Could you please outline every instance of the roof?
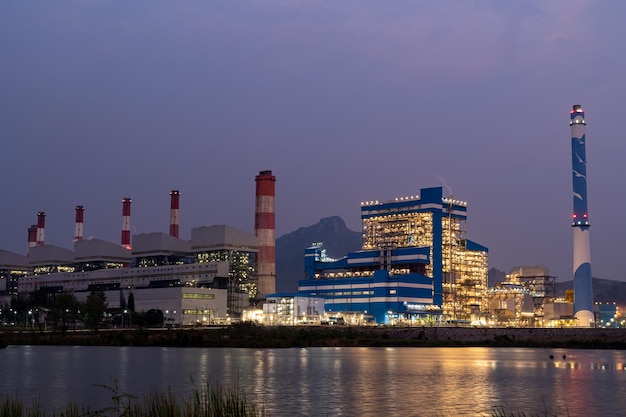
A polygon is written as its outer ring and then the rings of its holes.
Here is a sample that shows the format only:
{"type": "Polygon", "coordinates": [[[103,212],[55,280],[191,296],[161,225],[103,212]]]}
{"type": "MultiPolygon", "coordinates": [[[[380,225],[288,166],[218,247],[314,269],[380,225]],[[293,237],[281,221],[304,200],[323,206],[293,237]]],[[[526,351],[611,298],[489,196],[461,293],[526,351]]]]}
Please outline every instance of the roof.
{"type": "Polygon", "coordinates": [[[8,251],[4,250],[0,250],[0,269],[13,268],[20,268],[27,269],[29,268],[28,259],[26,256],[21,255],[8,251]]]}
{"type": "Polygon", "coordinates": [[[104,261],[130,262],[131,258],[131,253],[120,245],[107,241],[99,239],[88,239],[88,240],[75,241],[74,246],[75,262],[104,261]]]}
{"type": "Polygon", "coordinates": [[[30,248],[30,252],[28,260],[30,265],[62,265],[73,264],[74,260],[74,252],[70,250],[54,245],[46,245],[42,246],[34,246],[30,248]]]}
{"type": "Polygon", "coordinates": [[[185,254],[191,252],[191,246],[190,242],[177,238],[165,233],[159,232],[153,232],[133,236],[132,241],[132,256],[160,255],[185,254]]]}
{"type": "Polygon", "coordinates": [[[191,234],[191,250],[197,252],[204,250],[212,250],[227,249],[244,250],[257,252],[259,244],[256,236],[242,231],[226,225],[215,225],[211,226],[205,226],[192,229],[191,234]]]}

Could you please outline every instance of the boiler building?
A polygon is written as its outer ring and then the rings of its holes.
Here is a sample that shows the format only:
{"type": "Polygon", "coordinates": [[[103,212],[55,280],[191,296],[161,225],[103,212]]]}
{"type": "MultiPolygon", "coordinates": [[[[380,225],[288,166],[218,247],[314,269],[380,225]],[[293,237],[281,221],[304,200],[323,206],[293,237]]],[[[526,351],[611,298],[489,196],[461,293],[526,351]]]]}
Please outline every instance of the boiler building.
{"type": "Polygon", "coordinates": [[[419,196],[402,197],[386,202],[373,201],[361,203],[361,214],[363,229],[363,245],[361,251],[350,253],[340,259],[329,259],[319,243],[305,250],[305,280],[299,282],[299,295],[324,297],[326,313],[350,315],[361,314],[377,323],[412,322],[448,322],[485,323],[487,308],[486,293],[488,268],[488,249],[466,238],[467,203],[444,197],[442,187],[421,189],[419,196]]]}

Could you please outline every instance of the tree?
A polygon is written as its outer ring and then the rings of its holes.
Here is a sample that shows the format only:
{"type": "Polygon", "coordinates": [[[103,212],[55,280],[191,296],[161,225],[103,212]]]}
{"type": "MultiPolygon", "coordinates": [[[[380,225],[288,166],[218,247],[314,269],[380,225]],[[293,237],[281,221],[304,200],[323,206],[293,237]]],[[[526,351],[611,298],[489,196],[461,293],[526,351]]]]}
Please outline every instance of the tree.
{"type": "Polygon", "coordinates": [[[134,294],[130,291],[128,298],[129,321],[129,322],[131,329],[132,327],[132,322],[133,314],[135,311],[135,305],[134,294]]]}
{"type": "Polygon", "coordinates": [[[135,311],[135,305],[134,294],[131,292],[130,291],[128,298],[128,311],[129,309],[130,313],[134,313],[135,311]]]}
{"type": "Polygon", "coordinates": [[[70,317],[74,317],[79,308],[80,304],[79,302],[73,293],[66,292],[64,293],[58,293],[54,295],[53,305],[53,319],[56,325],[60,324],[63,331],[67,330],[67,323],[70,317]]]}
{"type": "Polygon", "coordinates": [[[120,289],[120,309],[122,312],[123,314],[123,310],[126,309],[126,300],[123,293],[122,289],[120,289]]]}
{"type": "Polygon", "coordinates": [[[144,314],[145,326],[150,327],[163,327],[164,318],[163,311],[159,309],[150,309],[144,314]]]}
{"type": "Polygon", "coordinates": [[[85,319],[84,317],[85,322],[92,330],[97,331],[100,324],[107,309],[106,296],[103,291],[92,291],[85,301],[85,319]]]}

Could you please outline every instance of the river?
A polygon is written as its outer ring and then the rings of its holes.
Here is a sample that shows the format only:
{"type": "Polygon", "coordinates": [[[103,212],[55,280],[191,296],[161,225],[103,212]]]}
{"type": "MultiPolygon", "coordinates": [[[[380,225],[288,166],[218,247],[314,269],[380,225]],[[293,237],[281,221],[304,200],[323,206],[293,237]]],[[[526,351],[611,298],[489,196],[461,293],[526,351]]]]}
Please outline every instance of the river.
{"type": "Polygon", "coordinates": [[[62,408],[67,401],[99,408],[112,405],[110,391],[95,385],[118,386],[119,392],[142,396],[152,390],[169,388],[180,397],[187,397],[197,385],[209,380],[228,387],[237,384],[245,391],[249,400],[264,407],[270,416],[427,416],[490,415],[494,406],[530,414],[569,416],[618,416],[626,413],[626,352],[613,350],[540,349],[524,348],[327,348],[259,349],[127,347],[10,346],[0,351],[3,368],[0,389],[3,394],[16,395],[30,404],[30,398],[37,397],[42,407],[48,410],[62,408]]]}

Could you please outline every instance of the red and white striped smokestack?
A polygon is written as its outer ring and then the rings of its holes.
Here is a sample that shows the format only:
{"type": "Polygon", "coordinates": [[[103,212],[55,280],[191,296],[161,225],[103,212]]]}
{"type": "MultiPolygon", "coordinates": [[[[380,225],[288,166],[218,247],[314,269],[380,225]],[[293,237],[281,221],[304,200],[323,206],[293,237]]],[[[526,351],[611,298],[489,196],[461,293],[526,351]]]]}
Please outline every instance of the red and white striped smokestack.
{"type": "Polygon", "coordinates": [[[45,223],[45,212],[38,212],[37,230],[36,235],[36,246],[42,246],[44,245],[45,223]]]}
{"type": "Polygon", "coordinates": [[[169,234],[174,237],[179,238],[179,202],[180,192],[177,190],[172,190],[170,193],[171,198],[170,221],[170,230],[169,234]]]}
{"type": "Polygon", "coordinates": [[[131,199],[127,197],[123,199],[122,204],[123,202],[122,225],[121,244],[126,250],[131,250],[130,224],[131,206],[131,199]]]}
{"type": "Polygon", "coordinates": [[[37,246],[37,226],[35,225],[31,225],[28,229],[28,235],[27,252],[27,256],[29,256],[30,252],[30,248],[37,246]]]}
{"type": "Polygon", "coordinates": [[[75,226],[75,234],[74,241],[82,241],[83,239],[83,223],[84,207],[80,205],[77,205],[75,211],[76,209],[75,226]]]}
{"type": "Polygon", "coordinates": [[[268,295],[276,292],[275,253],[275,184],[276,178],[273,176],[271,171],[262,171],[255,177],[256,185],[255,234],[259,239],[259,249],[257,261],[257,274],[258,278],[257,291],[257,299],[263,299],[268,295]]]}

